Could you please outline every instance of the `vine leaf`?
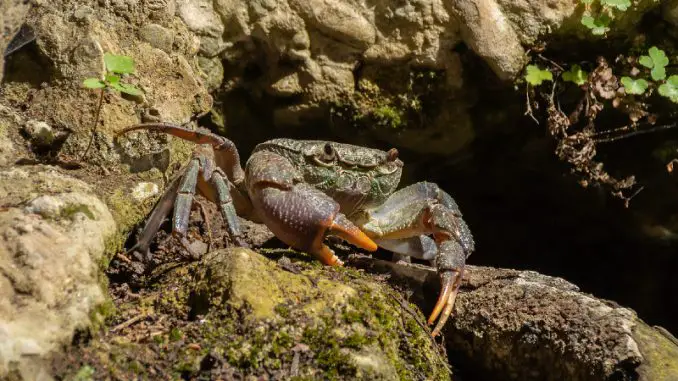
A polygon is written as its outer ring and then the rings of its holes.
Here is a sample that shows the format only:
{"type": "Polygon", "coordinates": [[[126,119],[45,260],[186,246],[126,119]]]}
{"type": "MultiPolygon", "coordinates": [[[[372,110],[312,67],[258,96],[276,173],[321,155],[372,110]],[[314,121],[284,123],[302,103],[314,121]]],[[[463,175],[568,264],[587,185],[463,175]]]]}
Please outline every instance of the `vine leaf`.
{"type": "Polygon", "coordinates": [[[526,69],[525,80],[530,84],[534,86],[540,85],[545,81],[552,81],[553,77],[552,73],[546,69],[542,69],[535,65],[528,65],[526,69]]]}
{"type": "Polygon", "coordinates": [[[678,75],[671,75],[665,83],[660,85],[658,89],[659,94],[670,99],[673,103],[678,103],[678,75]]]}
{"type": "Polygon", "coordinates": [[[666,74],[665,67],[669,64],[669,60],[664,51],[654,46],[648,50],[649,55],[644,55],[639,58],[639,62],[641,65],[651,69],[651,76],[653,80],[658,81],[666,79],[666,74]]]}
{"type": "Polygon", "coordinates": [[[591,30],[592,34],[597,35],[603,35],[611,29],[608,26],[611,21],[611,18],[605,14],[603,14],[595,18],[589,15],[582,16],[581,21],[582,24],[591,30]]]}
{"type": "Polygon", "coordinates": [[[587,82],[588,77],[588,73],[582,70],[580,66],[575,63],[569,70],[563,73],[562,77],[564,81],[572,82],[580,86],[587,82]]]}
{"type": "Polygon", "coordinates": [[[647,81],[643,79],[639,79],[635,80],[627,76],[621,77],[621,82],[625,89],[626,93],[639,95],[644,93],[647,89],[649,85],[647,81]]]}

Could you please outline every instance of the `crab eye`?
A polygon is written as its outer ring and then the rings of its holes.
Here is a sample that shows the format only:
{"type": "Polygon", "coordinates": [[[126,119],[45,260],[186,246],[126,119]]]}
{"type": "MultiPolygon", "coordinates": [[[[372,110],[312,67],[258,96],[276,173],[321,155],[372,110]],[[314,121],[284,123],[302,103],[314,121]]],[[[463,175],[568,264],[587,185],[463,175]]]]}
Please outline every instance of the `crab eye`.
{"type": "Polygon", "coordinates": [[[396,160],[398,157],[398,150],[395,148],[391,148],[387,153],[386,159],[388,162],[392,162],[396,160]]]}

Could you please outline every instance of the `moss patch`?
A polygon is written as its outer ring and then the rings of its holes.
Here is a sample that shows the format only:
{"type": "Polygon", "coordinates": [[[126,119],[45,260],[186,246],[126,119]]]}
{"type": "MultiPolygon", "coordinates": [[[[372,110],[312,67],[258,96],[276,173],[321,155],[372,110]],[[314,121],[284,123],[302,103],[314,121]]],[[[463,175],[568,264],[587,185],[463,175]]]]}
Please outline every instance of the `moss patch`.
{"type": "Polygon", "coordinates": [[[357,89],[351,97],[332,105],[332,116],[344,120],[350,124],[359,127],[369,127],[397,129],[422,128],[429,114],[434,115],[438,109],[437,104],[448,96],[443,91],[445,85],[443,73],[435,71],[422,71],[395,69],[385,69],[380,70],[374,70],[364,73],[358,82],[357,89]]]}
{"type": "Polygon", "coordinates": [[[450,377],[445,361],[420,323],[425,318],[413,307],[404,310],[407,305],[392,288],[355,269],[322,267],[313,261],[291,255],[294,271],[285,270],[275,262],[249,250],[236,249],[210,253],[199,263],[163,266],[155,271],[150,285],[139,297],[119,304],[112,325],[133,321],[129,326],[95,340],[89,346],[69,355],[74,360],[61,368],[60,375],[76,374],[84,366],[93,367],[96,379],[115,378],[119,379],[144,378],[226,379],[265,375],[277,379],[429,379],[444,380],[450,377]]]}

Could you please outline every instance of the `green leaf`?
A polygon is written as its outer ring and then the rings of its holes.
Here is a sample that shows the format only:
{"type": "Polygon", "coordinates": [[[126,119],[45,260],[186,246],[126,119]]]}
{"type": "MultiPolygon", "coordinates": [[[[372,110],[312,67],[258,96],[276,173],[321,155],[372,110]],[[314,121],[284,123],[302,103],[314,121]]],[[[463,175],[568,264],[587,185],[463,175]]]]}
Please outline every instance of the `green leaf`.
{"type": "Polygon", "coordinates": [[[111,84],[112,88],[121,92],[124,93],[134,96],[140,96],[144,93],[143,92],[135,86],[130,84],[120,83],[111,84]]]}
{"type": "Polygon", "coordinates": [[[588,73],[582,70],[580,66],[575,63],[569,70],[563,73],[563,80],[567,81],[572,82],[580,86],[587,82],[588,77],[588,73]]]}
{"type": "Polygon", "coordinates": [[[659,86],[658,90],[659,94],[670,99],[673,103],[678,103],[678,75],[671,75],[665,83],[659,86]]]}
{"type": "Polygon", "coordinates": [[[631,5],[631,1],[629,0],[601,0],[601,4],[604,6],[609,6],[617,9],[621,11],[626,11],[631,5]]]}
{"type": "Polygon", "coordinates": [[[116,75],[108,74],[105,77],[105,81],[112,85],[117,83],[120,82],[120,77],[116,75]]]}
{"type": "Polygon", "coordinates": [[[541,69],[535,65],[528,65],[526,69],[525,80],[529,83],[534,86],[539,85],[544,81],[552,81],[553,79],[552,73],[546,69],[541,69]]]}
{"type": "Polygon", "coordinates": [[[134,60],[130,57],[121,55],[114,55],[109,53],[105,53],[104,58],[105,64],[108,71],[116,73],[123,74],[133,73],[135,68],[134,60]]]}
{"type": "Polygon", "coordinates": [[[580,1],[582,4],[589,5],[593,3],[593,0],[580,0],[580,1]]]}
{"type": "Polygon", "coordinates": [[[664,66],[655,66],[651,71],[651,76],[653,80],[658,81],[664,80],[666,77],[666,71],[664,66]]]}
{"type": "Polygon", "coordinates": [[[105,83],[99,79],[95,78],[88,78],[83,81],[83,85],[87,88],[92,89],[98,89],[106,87],[105,83]]]}
{"type": "Polygon", "coordinates": [[[649,55],[644,55],[639,58],[639,62],[641,65],[651,69],[651,76],[653,80],[657,81],[664,80],[666,77],[665,67],[669,64],[669,60],[664,51],[654,46],[648,50],[649,55]]]}
{"type": "Polygon", "coordinates": [[[649,55],[652,59],[653,62],[655,66],[660,66],[664,67],[668,65],[669,64],[669,60],[664,51],[660,49],[659,49],[655,46],[654,46],[649,49],[649,55]]]}
{"type": "Polygon", "coordinates": [[[647,89],[649,85],[647,81],[643,79],[639,79],[635,80],[627,76],[621,77],[621,82],[625,89],[626,93],[631,94],[643,94],[647,89]]]}
{"type": "Polygon", "coordinates": [[[648,68],[652,68],[654,65],[652,59],[648,56],[647,56],[644,55],[639,58],[639,63],[643,66],[647,67],[648,68]]]}
{"type": "Polygon", "coordinates": [[[611,29],[608,26],[611,20],[609,16],[603,14],[595,18],[588,15],[582,16],[581,21],[582,24],[591,30],[592,34],[597,35],[603,35],[611,29]]]}

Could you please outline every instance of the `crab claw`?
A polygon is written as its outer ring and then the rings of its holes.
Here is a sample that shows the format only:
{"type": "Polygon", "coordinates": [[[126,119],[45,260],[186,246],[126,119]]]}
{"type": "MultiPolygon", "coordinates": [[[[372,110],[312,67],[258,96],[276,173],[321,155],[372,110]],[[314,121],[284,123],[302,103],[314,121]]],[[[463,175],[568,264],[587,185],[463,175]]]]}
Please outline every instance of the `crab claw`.
{"type": "Polygon", "coordinates": [[[377,244],[362,231],[346,218],[344,214],[338,213],[333,220],[327,231],[326,235],[335,235],[352,244],[367,251],[373,252],[377,250],[378,248],[377,244]]]}
{"type": "Polygon", "coordinates": [[[441,278],[441,291],[436,304],[428,320],[428,324],[431,325],[438,319],[437,323],[431,334],[434,337],[439,334],[452,313],[456,299],[463,276],[466,258],[473,245],[467,244],[465,236],[462,233],[463,239],[451,239],[443,234],[435,234],[434,236],[439,243],[439,250],[436,257],[435,263],[441,278]]]}
{"type": "Polygon", "coordinates": [[[441,274],[441,278],[442,288],[436,304],[428,320],[428,324],[431,325],[440,317],[431,335],[434,337],[438,335],[451,315],[458,292],[462,277],[462,271],[446,271],[441,274]]]}

